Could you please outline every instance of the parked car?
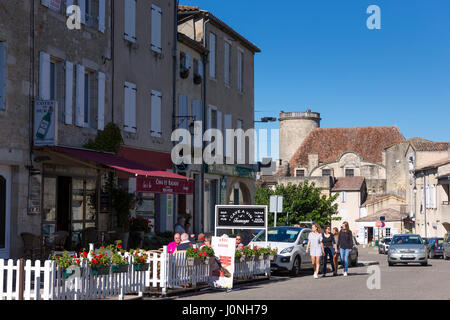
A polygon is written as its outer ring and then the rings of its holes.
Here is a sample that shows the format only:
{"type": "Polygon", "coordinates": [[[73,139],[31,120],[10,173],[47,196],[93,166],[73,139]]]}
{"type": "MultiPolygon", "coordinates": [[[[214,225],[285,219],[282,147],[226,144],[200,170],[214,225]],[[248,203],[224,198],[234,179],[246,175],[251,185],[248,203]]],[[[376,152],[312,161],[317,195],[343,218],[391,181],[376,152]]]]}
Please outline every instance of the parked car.
{"type": "Polygon", "coordinates": [[[419,234],[396,234],[392,239],[390,246],[388,250],[388,263],[390,267],[397,263],[402,263],[406,264],[411,263],[419,263],[425,266],[428,264],[427,250],[423,241],[419,234]]]}
{"type": "Polygon", "coordinates": [[[380,242],[378,246],[378,252],[381,254],[387,254],[390,244],[392,240],[392,238],[391,237],[387,237],[380,241],[380,242]]]}
{"type": "Polygon", "coordinates": [[[443,248],[443,258],[446,260],[450,259],[450,232],[448,233],[447,233],[444,239],[443,248]]]}
{"type": "MultiPolygon", "coordinates": [[[[308,241],[308,236],[312,231],[311,229],[307,228],[281,226],[281,227],[268,228],[268,241],[265,243],[265,231],[261,231],[249,244],[249,246],[268,247],[278,249],[278,254],[272,262],[271,265],[271,270],[275,272],[280,271],[286,271],[293,275],[298,275],[302,269],[312,269],[311,255],[306,253],[306,248],[308,241]]],[[[358,242],[354,236],[354,246],[350,254],[350,266],[356,266],[358,261],[358,242]]],[[[323,260],[321,258],[321,264],[323,264],[323,260]]]]}
{"type": "Polygon", "coordinates": [[[428,252],[428,258],[430,259],[434,259],[435,257],[439,257],[443,256],[443,248],[444,238],[423,238],[424,242],[428,252]]]}

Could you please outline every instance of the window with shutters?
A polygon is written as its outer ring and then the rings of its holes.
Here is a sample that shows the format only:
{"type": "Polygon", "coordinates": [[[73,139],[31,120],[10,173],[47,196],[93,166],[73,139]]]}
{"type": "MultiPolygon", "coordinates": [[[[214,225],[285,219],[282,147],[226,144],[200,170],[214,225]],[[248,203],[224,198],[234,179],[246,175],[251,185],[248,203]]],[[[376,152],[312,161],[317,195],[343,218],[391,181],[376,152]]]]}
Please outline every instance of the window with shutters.
{"type": "Polygon", "coordinates": [[[135,83],[125,82],[124,89],[125,102],[124,115],[124,131],[133,133],[137,133],[136,120],[136,99],[137,89],[135,83]]]}
{"type": "Polygon", "coordinates": [[[188,130],[189,128],[189,124],[191,120],[189,117],[189,111],[188,96],[183,94],[179,95],[178,107],[177,128],[182,128],[188,130]]]}
{"type": "Polygon", "coordinates": [[[216,79],[216,38],[215,34],[211,33],[210,32],[209,47],[210,52],[209,55],[209,67],[210,65],[209,72],[210,78],[216,79]]]}
{"type": "Polygon", "coordinates": [[[295,171],[296,177],[304,177],[305,175],[305,170],[303,169],[296,169],[296,173],[295,171]]]}
{"type": "Polygon", "coordinates": [[[65,99],[65,70],[63,61],[51,58],[50,63],[50,100],[57,101],[58,105],[58,117],[60,122],[63,123],[64,121],[65,99]]]}
{"type": "Polygon", "coordinates": [[[129,41],[134,43],[137,40],[136,35],[136,0],[125,0],[124,3],[125,3],[124,18],[124,33],[125,39],[129,41]]]}
{"type": "Polygon", "coordinates": [[[151,93],[151,128],[150,133],[152,137],[156,137],[158,138],[162,137],[162,102],[162,93],[154,90],[151,93]]]}
{"type": "Polygon", "coordinates": [[[87,27],[98,29],[99,27],[99,0],[85,0],[85,13],[84,11],[85,17],[85,23],[87,27]]]}
{"type": "Polygon", "coordinates": [[[0,40],[0,110],[5,110],[6,108],[6,65],[7,67],[6,60],[6,42],[1,42],[0,40]]]}
{"type": "Polygon", "coordinates": [[[154,52],[161,53],[162,53],[162,12],[161,8],[155,5],[152,5],[151,12],[152,12],[151,17],[151,48],[154,52]]]}

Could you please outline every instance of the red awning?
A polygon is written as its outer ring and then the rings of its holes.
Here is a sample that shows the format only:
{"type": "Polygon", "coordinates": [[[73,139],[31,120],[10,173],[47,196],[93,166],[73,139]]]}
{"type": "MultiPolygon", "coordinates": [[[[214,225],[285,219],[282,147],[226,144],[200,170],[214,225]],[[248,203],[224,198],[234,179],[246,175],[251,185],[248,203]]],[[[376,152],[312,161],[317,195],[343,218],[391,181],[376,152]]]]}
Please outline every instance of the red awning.
{"type": "Polygon", "coordinates": [[[54,150],[60,152],[68,154],[84,160],[95,162],[115,169],[135,175],[137,175],[137,192],[166,193],[172,193],[193,194],[193,179],[180,175],[166,171],[156,170],[152,168],[121,157],[110,153],[99,152],[82,149],[78,149],[63,147],[53,147],[54,150]]]}
{"type": "Polygon", "coordinates": [[[117,154],[117,155],[121,157],[156,169],[161,170],[173,169],[173,164],[170,153],[154,151],[152,150],[139,149],[126,146],[121,146],[117,154]]]}

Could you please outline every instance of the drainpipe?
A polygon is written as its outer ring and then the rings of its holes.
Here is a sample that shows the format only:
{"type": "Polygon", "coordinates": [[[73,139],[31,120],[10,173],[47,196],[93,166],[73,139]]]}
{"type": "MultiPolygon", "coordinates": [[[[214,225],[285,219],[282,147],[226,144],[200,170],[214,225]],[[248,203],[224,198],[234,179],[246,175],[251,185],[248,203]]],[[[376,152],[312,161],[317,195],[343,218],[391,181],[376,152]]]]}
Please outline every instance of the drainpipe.
{"type": "MultiPolygon", "coordinates": [[[[177,94],[176,86],[177,76],[177,60],[178,44],[177,46],[178,38],[178,10],[179,0],[174,0],[174,19],[173,42],[174,40],[172,56],[173,60],[173,97],[172,120],[172,132],[174,132],[176,128],[176,121],[175,123],[176,116],[177,94]]],[[[177,216],[176,212],[178,211],[177,205],[177,195],[173,194],[173,202],[172,207],[174,220],[173,223],[175,223],[177,216]]],[[[174,172],[177,173],[177,169],[174,165],[174,172]]],[[[174,148],[176,143],[177,142],[172,142],[174,148]]]]}
{"type": "Polygon", "coordinates": [[[424,171],[423,173],[423,177],[424,195],[424,214],[425,232],[425,238],[427,238],[427,227],[426,210],[427,205],[426,190],[426,176],[424,171]]]}
{"type": "MultiPolygon", "coordinates": [[[[203,109],[202,134],[203,138],[206,130],[206,120],[207,114],[206,103],[207,77],[208,53],[203,53],[203,70],[204,74],[203,85],[203,101],[202,105],[203,109]]],[[[201,180],[201,198],[200,196],[201,202],[201,214],[200,218],[202,231],[206,230],[204,224],[205,204],[205,165],[202,153],[202,160],[200,180],[201,180]]],[[[206,24],[209,23],[209,17],[208,20],[204,21],[203,26],[203,45],[206,49],[206,24]]],[[[205,143],[202,137],[202,152],[205,148],[205,143]]]]}

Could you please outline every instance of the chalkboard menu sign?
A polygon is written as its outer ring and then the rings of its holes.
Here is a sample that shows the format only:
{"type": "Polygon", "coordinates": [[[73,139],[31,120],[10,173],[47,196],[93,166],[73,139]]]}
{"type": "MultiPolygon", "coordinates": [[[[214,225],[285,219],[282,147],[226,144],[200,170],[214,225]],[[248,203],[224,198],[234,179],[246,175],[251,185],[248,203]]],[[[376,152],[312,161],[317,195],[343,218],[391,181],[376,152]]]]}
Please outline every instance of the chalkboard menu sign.
{"type": "Polygon", "coordinates": [[[233,228],[236,229],[265,229],[267,222],[267,206],[216,206],[216,229],[226,228],[227,229],[233,228]]]}

